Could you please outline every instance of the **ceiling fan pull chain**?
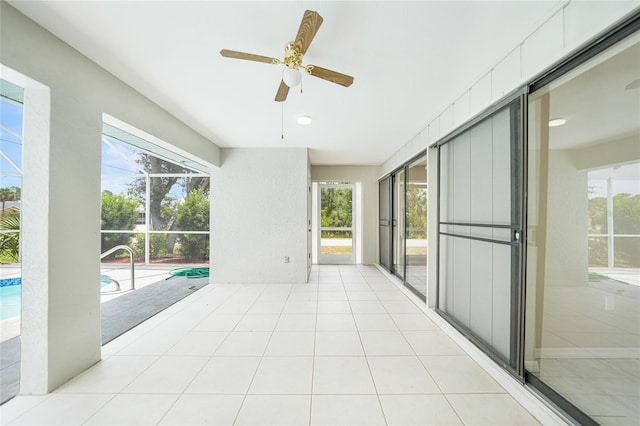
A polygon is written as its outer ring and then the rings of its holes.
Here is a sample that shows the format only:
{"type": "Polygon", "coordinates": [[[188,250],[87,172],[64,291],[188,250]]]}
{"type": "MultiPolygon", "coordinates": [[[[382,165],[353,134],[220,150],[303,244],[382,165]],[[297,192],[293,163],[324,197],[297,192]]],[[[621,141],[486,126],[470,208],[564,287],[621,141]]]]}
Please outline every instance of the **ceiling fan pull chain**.
{"type": "Polygon", "coordinates": [[[301,74],[300,87],[300,94],[303,94],[303,80],[304,80],[302,76],[302,72],[301,74]]]}
{"type": "Polygon", "coordinates": [[[281,102],[281,140],[285,139],[284,138],[284,117],[283,119],[284,113],[284,102],[281,102]]]}

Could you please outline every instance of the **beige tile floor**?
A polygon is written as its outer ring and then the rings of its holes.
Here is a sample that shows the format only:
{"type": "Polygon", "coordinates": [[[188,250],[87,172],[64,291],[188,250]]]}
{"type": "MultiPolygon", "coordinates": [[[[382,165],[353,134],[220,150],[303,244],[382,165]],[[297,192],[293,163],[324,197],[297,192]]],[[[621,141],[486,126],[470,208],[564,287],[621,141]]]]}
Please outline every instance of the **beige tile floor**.
{"type": "Polygon", "coordinates": [[[1,425],[47,425],[51,424],[124,425],[144,424],[179,425],[205,424],[216,425],[530,425],[541,424],[378,269],[364,266],[314,267],[309,284],[211,284],[103,347],[103,360],[51,394],[43,396],[19,396],[0,407],[1,425]]]}

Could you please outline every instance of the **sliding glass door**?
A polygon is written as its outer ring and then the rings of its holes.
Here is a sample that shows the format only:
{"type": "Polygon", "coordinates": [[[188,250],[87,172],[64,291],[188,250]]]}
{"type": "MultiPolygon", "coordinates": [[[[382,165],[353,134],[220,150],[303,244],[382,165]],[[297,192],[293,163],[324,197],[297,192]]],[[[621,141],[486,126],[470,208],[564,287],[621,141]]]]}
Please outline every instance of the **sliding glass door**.
{"type": "Polygon", "coordinates": [[[426,299],[427,280],[427,155],[421,155],[383,179],[379,180],[379,212],[380,264],[401,279],[405,285],[422,299],[426,299]]]}
{"type": "Polygon", "coordinates": [[[438,311],[463,333],[514,374],[521,375],[519,355],[521,287],[522,175],[523,166],[521,121],[522,98],[519,96],[439,144],[439,230],[438,311]]]}
{"type": "Polygon", "coordinates": [[[529,98],[528,203],[527,296],[525,363],[527,380],[582,424],[623,425],[640,425],[640,81],[640,33],[634,34],[547,84],[534,88],[529,98]]]}

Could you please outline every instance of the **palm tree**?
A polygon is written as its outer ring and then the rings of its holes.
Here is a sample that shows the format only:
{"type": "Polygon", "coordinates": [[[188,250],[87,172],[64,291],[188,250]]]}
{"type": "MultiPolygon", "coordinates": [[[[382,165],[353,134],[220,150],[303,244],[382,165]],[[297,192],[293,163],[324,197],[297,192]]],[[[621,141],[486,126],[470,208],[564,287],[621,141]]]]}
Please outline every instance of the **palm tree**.
{"type": "Polygon", "coordinates": [[[0,188],[0,200],[2,204],[2,209],[0,212],[0,219],[4,217],[5,206],[5,202],[8,201],[15,201],[17,197],[17,192],[15,188],[0,188]]]}
{"type": "Polygon", "coordinates": [[[0,229],[8,231],[14,231],[16,232],[0,233],[0,257],[6,259],[10,259],[15,261],[19,261],[20,218],[19,214],[8,214],[7,216],[0,219],[0,229]]]}

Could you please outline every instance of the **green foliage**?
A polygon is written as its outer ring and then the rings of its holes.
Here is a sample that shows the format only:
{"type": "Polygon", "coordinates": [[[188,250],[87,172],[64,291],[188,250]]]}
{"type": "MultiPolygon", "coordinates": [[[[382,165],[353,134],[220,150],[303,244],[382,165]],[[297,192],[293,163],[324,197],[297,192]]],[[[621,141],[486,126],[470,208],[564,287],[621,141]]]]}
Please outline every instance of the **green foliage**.
{"type": "MultiPolygon", "coordinates": [[[[176,218],[175,211],[178,203],[176,197],[171,195],[175,190],[176,185],[181,186],[184,193],[188,194],[197,189],[206,195],[209,193],[210,181],[209,177],[197,177],[157,176],[150,179],[150,203],[149,208],[151,229],[158,231],[163,230],[173,230],[176,218]]],[[[141,153],[135,161],[147,172],[154,174],[179,174],[189,172],[184,167],[161,159],[149,154],[141,153]]],[[[142,195],[146,192],[146,179],[139,179],[132,183],[130,190],[134,193],[142,195]]],[[[141,200],[145,197],[141,196],[141,200]]]]}
{"type": "MultiPolygon", "coordinates": [[[[321,227],[352,227],[352,190],[349,188],[323,188],[321,191],[321,227]]],[[[323,231],[323,238],[348,238],[352,236],[350,232],[346,231],[323,231]]]]}
{"type": "Polygon", "coordinates": [[[176,236],[173,234],[150,234],[150,259],[157,259],[174,255],[174,248],[176,240],[176,236]]]}
{"type": "Polygon", "coordinates": [[[613,218],[615,234],[627,234],[640,235],[640,194],[633,195],[626,193],[615,194],[613,198],[613,218]]]}
{"type": "Polygon", "coordinates": [[[11,187],[6,187],[0,188],[0,201],[1,205],[0,210],[0,218],[6,215],[9,212],[5,212],[5,206],[7,201],[15,201],[20,200],[21,188],[13,186],[11,187]]]}
{"type": "Polygon", "coordinates": [[[133,234],[130,240],[130,246],[134,253],[134,258],[138,261],[144,261],[145,245],[145,234],[143,233],[133,234]]]}
{"type": "MultiPolygon", "coordinates": [[[[179,230],[188,231],[209,231],[209,199],[202,189],[198,188],[191,191],[184,200],[184,202],[178,205],[176,215],[176,226],[179,230]]],[[[185,234],[180,237],[179,243],[180,245],[180,253],[186,261],[196,261],[208,259],[209,241],[207,235],[199,234],[185,234]]]]}
{"type": "Polygon", "coordinates": [[[18,200],[20,199],[21,189],[20,187],[13,186],[11,187],[6,187],[0,188],[0,200],[1,202],[8,201],[13,201],[18,200]]]}
{"type": "Polygon", "coordinates": [[[427,225],[427,188],[411,187],[407,189],[406,198],[406,215],[407,237],[409,239],[426,239],[427,225]]]}
{"type": "Polygon", "coordinates": [[[20,218],[20,211],[9,211],[0,220],[0,229],[12,231],[17,231],[19,232],[4,233],[0,233],[0,262],[5,263],[19,262],[20,218]]]}
{"type": "MultiPolygon", "coordinates": [[[[620,193],[613,196],[613,227],[615,235],[640,235],[640,195],[636,194],[620,193]]],[[[640,237],[615,237],[614,266],[640,267],[640,237]]],[[[605,197],[597,197],[589,200],[588,208],[589,228],[589,233],[596,234],[608,234],[607,217],[607,201],[605,197]]],[[[589,241],[589,264],[595,266],[608,266],[608,254],[607,237],[598,238],[592,237],[589,241]]]]}
{"type": "MultiPolygon", "coordinates": [[[[633,195],[626,193],[620,193],[613,196],[613,215],[614,231],[616,235],[640,235],[640,194],[633,195]]],[[[616,265],[636,267],[640,267],[640,238],[634,237],[615,237],[615,244],[614,261],[616,265]]]]}
{"type": "Polygon", "coordinates": [[[590,266],[607,267],[608,263],[608,254],[607,237],[590,237],[588,243],[588,261],[590,266]]]}
{"type": "Polygon", "coordinates": [[[598,198],[593,198],[588,201],[589,233],[596,234],[607,234],[607,205],[606,198],[602,197],[596,197],[598,198]]]}
{"type": "MultiPolygon", "coordinates": [[[[101,203],[101,230],[133,230],[138,216],[138,202],[123,195],[116,195],[108,191],[103,191],[101,203]]],[[[117,234],[103,233],[101,236],[101,253],[121,244],[129,246],[132,234],[117,234]]]]}

